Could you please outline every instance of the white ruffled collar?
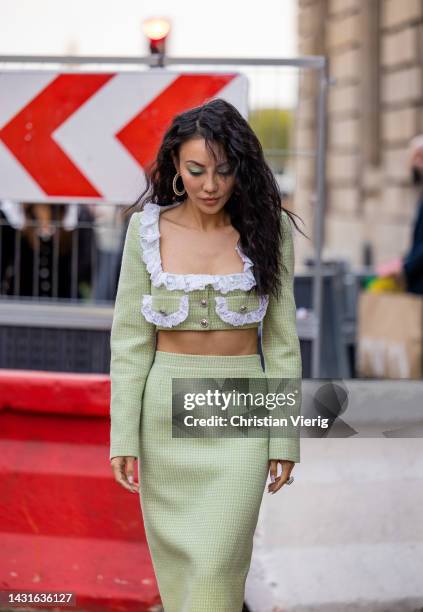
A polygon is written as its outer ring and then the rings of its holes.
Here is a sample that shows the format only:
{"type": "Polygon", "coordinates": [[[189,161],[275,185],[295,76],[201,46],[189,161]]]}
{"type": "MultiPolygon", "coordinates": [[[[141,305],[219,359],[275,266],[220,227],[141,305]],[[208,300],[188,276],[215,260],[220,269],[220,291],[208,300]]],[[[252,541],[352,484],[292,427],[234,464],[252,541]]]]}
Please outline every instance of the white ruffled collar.
{"type": "Polygon", "coordinates": [[[257,284],[252,270],[254,264],[248,256],[242,251],[239,240],[235,248],[244,263],[244,271],[239,273],[217,275],[201,274],[179,274],[163,272],[160,254],[159,214],[164,210],[178,206],[181,202],[165,205],[159,205],[148,201],[143,208],[143,213],[140,217],[140,225],[139,229],[142,257],[150,275],[152,284],[156,287],[163,285],[170,290],[178,290],[191,291],[201,289],[205,289],[206,285],[212,285],[214,289],[224,293],[237,289],[248,291],[252,287],[257,284]]]}

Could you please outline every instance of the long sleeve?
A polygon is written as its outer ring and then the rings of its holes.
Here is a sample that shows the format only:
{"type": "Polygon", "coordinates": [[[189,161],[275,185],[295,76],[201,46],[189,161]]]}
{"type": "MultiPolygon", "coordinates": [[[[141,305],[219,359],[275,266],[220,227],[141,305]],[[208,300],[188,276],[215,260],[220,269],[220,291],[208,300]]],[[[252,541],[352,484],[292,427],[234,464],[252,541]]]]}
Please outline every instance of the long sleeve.
{"type": "Polygon", "coordinates": [[[156,343],[156,330],[155,325],[146,321],[141,312],[142,295],[151,293],[151,279],[142,258],[139,234],[140,213],[136,212],[131,216],[125,238],[110,338],[111,355],[110,368],[111,392],[110,417],[111,421],[110,438],[110,459],[116,456],[129,456],[138,457],[139,431],[142,400],[146,379],[154,359],[156,343]]]}
{"type": "MultiPolygon", "coordinates": [[[[295,407],[288,410],[288,414],[294,416],[300,414],[302,365],[300,346],[296,324],[296,306],[293,287],[294,275],[294,251],[292,233],[289,216],[282,210],[281,269],[280,273],[282,290],[278,299],[270,295],[267,311],[263,321],[261,343],[266,377],[278,379],[287,378],[292,379],[294,388],[299,390],[295,407]]],[[[296,462],[300,462],[300,445],[299,430],[291,425],[281,434],[281,430],[269,436],[269,459],[286,459],[296,462]]],[[[274,385],[270,385],[271,390],[275,393],[274,385]]]]}

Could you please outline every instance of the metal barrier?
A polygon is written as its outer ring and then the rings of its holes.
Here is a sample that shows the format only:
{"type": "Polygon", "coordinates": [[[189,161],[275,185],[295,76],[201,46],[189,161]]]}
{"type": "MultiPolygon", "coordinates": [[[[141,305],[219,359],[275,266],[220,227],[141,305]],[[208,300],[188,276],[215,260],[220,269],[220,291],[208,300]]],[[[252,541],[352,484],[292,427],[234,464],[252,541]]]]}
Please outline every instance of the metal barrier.
{"type": "MultiPolygon", "coordinates": [[[[98,72],[100,66],[117,67],[124,72],[131,66],[142,72],[154,68],[155,74],[163,74],[167,67],[172,66],[181,74],[190,73],[212,67],[214,72],[224,69],[236,70],[249,76],[252,81],[251,97],[258,108],[263,93],[256,83],[264,79],[268,89],[274,92],[273,107],[280,108],[280,77],[292,71],[311,71],[317,77],[318,91],[316,99],[317,117],[317,145],[315,150],[288,150],[274,146],[263,150],[272,167],[280,157],[291,159],[295,157],[310,156],[315,158],[317,180],[313,228],[315,265],[311,277],[312,281],[310,299],[313,323],[307,327],[307,340],[310,350],[310,370],[313,377],[322,376],[323,317],[323,272],[321,262],[321,253],[323,242],[323,217],[325,205],[325,169],[326,97],[328,82],[326,61],[324,57],[308,57],[287,59],[275,58],[200,58],[162,57],[163,67],[159,67],[158,58],[151,56],[136,58],[110,57],[0,56],[0,64],[8,70],[17,66],[30,74],[35,69],[39,73],[48,68],[69,66],[72,73],[85,73],[91,66],[98,72]]],[[[15,272],[12,286],[0,279],[0,332],[2,341],[24,344],[24,327],[29,332],[31,325],[36,336],[37,321],[46,320],[51,315],[51,327],[58,329],[57,324],[66,317],[59,314],[62,307],[64,315],[70,316],[69,308],[73,309],[71,318],[73,322],[80,321],[79,329],[87,332],[93,321],[103,320],[103,313],[111,308],[113,299],[102,299],[98,289],[104,281],[103,270],[113,271],[117,258],[112,256],[112,264],[107,265],[107,258],[100,255],[92,220],[78,220],[79,226],[73,231],[69,273],[64,275],[70,277],[70,289],[61,294],[59,261],[60,246],[60,219],[56,225],[56,238],[52,240],[50,280],[41,277],[46,272],[46,262],[42,263],[41,240],[35,242],[35,255],[22,270],[22,230],[15,230],[14,257],[15,272]],[[91,232],[90,247],[83,257],[78,246],[81,231],[91,232]],[[23,279],[32,277],[32,296],[22,296],[23,279]],[[31,297],[31,306],[22,302],[20,310],[10,302],[11,296],[18,300],[31,297]],[[91,308],[100,308],[97,314],[88,319],[84,310],[87,302],[91,308]],[[81,266],[85,271],[85,280],[81,283],[81,266]],[[56,303],[49,306],[44,302],[50,298],[56,303]],[[43,286],[50,294],[46,296],[41,295],[43,286]],[[101,267],[99,259],[106,263],[101,267]],[[22,339],[18,340],[19,332],[22,339]]],[[[105,371],[97,364],[92,364],[88,371],[105,371]]],[[[21,367],[17,354],[12,360],[14,367],[21,367]]],[[[49,334],[45,338],[50,350],[53,335],[49,334]]],[[[102,203],[106,206],[111,203],[97,198],[95,207],[102,203]]],[[[75,206],[75,198],[70,198],[67,204],[75,206]]],[[[58,367],[66,366],[63,360],[58,362],[58,367]]],[[[32,351],[26,350],[24,354],[29,355],[32,351]]],[[[0,227],[0,233],[6,229],[0,227]]]]}
{"type": "Polygon", "coordinates": [[[33,306],[39,302],[76,302],[108,303],[114,302],[124,234],[124,221],[120,214],[120,207],[96,204],[92,207],[76,204],[26,203],[3,201],[0,205],[0,297],[33,299],[33,306]]]}
{"type": "MultiPolygon", "coordinates": [[[[323,313],[322,328],[322,335],[324,339],[321,349],[320,359],[321,365],[321,377],[334,378],[352,378],[354,370],[354,361],[351,352],[354,346],[355,320],[348,320],[345,299],[345,275],[341,267],[336,265],[324,266],[322,288],[322,309],[323,313]]],[[[305,378],[311,378],[312,364],[311,343],[313,339],[313,326],[312,305],[313,293],[312,289],[313,283],[312,273],[297,275],[294,284],[294,289],[298,312],[298,332],[302,345],[303,367],[303,374],[305,378]]]]}
{"type": "MultiPolygon", "coordinates": [[[[0,300],[0,368],[33,369],[55,371],[108,373],[110,357],[109,336],[113,313],[112,305],[97,306],[87,303],[79,306],[50,303],[38,303],[36,309],[32,300],[0,300]]],[[[369,272],[351,273],[339,262],[327,266],[323,276],[323,335],[325,339],[321,356],[323,378],[355,378],[355,366],[356,308],[358,293],[362,280],[369,272]]],[[[315,336],[315,323],[312,311],[313,277],[311,272],[295,276],[294,290],[297,307],[297,328],[300,340],[304,378],[311,378],[312,358],[312,343],[315,336]]],[[[259,337],[258,348],[260,353],[261,345],[259,337]]]]}

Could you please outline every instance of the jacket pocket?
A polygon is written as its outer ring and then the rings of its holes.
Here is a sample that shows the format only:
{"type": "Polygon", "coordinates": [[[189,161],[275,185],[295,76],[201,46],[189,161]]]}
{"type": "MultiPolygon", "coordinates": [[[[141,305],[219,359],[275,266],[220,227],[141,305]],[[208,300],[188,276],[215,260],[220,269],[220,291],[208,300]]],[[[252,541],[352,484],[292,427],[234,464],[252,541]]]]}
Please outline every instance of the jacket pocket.
{"type": "Polygon", "coordinates": [[[157,295],[143,294],[142,301],[141,311],[146,320],[158,326],[169,328],[176,326],[187,318],[189,309],[189,300],[188,295],[177,296],[157,295]]]}
{"type": "Polygon", "coordinates": [[[235,326],[239,326],[260,321],[264,318],[267,308],[269,299],[268,295],[259,296],[255,295],[249,295],[248,297],[240,296],[215,296],[216,308],[216,312],[220,319],[235,326]]]}

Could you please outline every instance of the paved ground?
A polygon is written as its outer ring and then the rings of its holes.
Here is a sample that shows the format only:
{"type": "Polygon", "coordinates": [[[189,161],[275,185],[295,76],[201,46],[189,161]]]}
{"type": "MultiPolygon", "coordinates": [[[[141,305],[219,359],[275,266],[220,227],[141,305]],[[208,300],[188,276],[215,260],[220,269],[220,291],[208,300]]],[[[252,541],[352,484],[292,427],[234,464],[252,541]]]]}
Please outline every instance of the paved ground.
{"type": "Polygon", "coordinates": [[[295,482],[273,496],[265,493],[255,538],[252,566],[247,581],[247,602],[253,612],[347,612],[355,610],[394,612],[423,610],[423,524],[421,511],[423,504],[423,439],[350,438],[325,440],[302,439],[302,460],[294,468],[295,482]]]}

